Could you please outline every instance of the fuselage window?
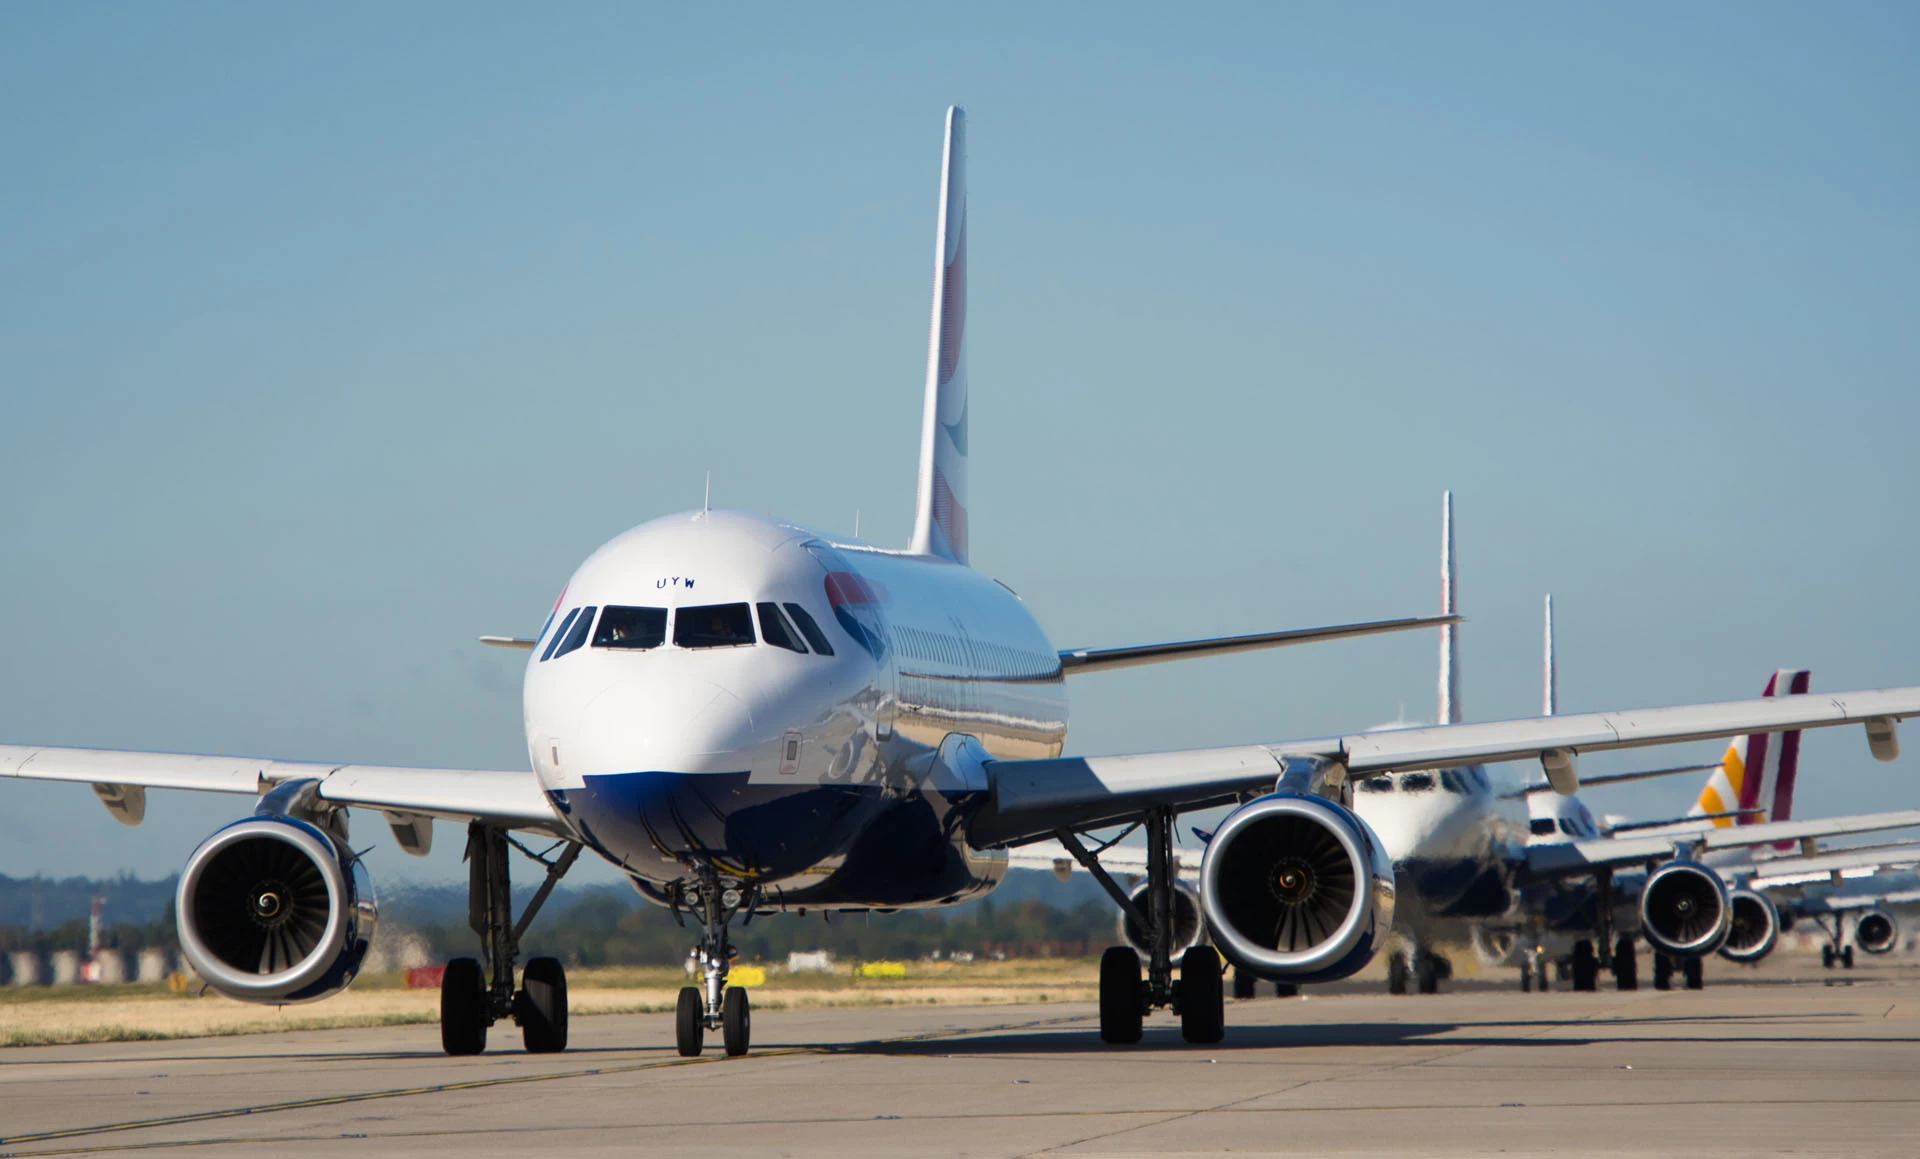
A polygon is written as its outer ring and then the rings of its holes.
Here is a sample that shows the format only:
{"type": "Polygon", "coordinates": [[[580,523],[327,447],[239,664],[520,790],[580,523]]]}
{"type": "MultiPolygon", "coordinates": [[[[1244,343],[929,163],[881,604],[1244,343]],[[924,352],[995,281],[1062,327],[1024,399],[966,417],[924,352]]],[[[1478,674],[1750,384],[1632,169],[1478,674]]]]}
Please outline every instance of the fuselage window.
{"type": "Polygon", "coordinates": [[[759,602],[756,607],[762,639],[768,644],[804,654],[806,649],[780,612],[777,604],[772,602],[759,602]]]}
{"type": "Polygon", "coordinates": [[[1532,818],[1530,822],[1530,832],[1534,835],[1552,835],[1555,831],[1555,822],[1553,818],[1532,818]]]}
{"type": "Polygon", "coordinates": [[[805,609],[796,603],[787,602],[785,608],[815,654],[826,656],[834,656],[834,650],[814,619],[805,609]]]}
{"type": "Polygon", "coordinates": [[[580,613],[574,620],[571,630],[565,633],[558,648],[554,652],[555,659],[583,646],[586,642],[595,617],[596,607],[588,606],[580,609],[580,613]]]}
{"type": "Polygon", "coordinates": [[[1383,776],[1378,776],[1365,779],[1359,783],[1361,791],[1370,793],[1391,792],[1393,788],[1393,781],[1391,777],[1383,776]]]}
{"type": "Polygon", "coordinates": [[[673,638],[676,645],[685,648],[709,648],[751,645],[756,643],[749,604],[739,603],[680,608],[675,615],[673,638]]]}
{"type": "Polygon", "coordinates": [[[568,612],[560,627],[554,634],[541,658],[543,662],[551,658],[570,627],[579,614],[579,609],[575,608],[568,612]]]}
{"type": "Polygon", "coordinates": [[[1413,792],[1422,791],[1431,791],[1434,787],[1434,779],[1431,773],[1417,773],[1407,774],[1401,777],[1401,787],[1403,791],[1413,792]]]}
{"type": "Polygon", "coordinates": [[[638,650],[658,647],[665,642],[668,611],[663,608],[618,606],[605,607],[592,640],[592,647],[638,650]]]}

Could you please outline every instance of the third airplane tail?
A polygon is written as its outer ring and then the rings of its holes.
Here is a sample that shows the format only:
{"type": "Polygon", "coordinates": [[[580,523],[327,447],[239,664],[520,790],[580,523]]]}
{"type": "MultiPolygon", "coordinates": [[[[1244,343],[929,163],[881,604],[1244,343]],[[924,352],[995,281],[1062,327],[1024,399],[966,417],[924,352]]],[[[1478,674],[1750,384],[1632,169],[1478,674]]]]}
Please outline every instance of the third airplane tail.
{"type": "MultiPolygon", "coordinates": [[[[1757,733],[1735,738],[1729,745],[1718,768],[1711,773],[1688,817],[1713,816],[1715,827],[1789,820],[1801,737],[1797,730],[1776,734],[1757,733]]],[[[1763,696],[1806,694],[1809,688],[1810,671],[1780,669],[1768,680],[1763,696]]]]}

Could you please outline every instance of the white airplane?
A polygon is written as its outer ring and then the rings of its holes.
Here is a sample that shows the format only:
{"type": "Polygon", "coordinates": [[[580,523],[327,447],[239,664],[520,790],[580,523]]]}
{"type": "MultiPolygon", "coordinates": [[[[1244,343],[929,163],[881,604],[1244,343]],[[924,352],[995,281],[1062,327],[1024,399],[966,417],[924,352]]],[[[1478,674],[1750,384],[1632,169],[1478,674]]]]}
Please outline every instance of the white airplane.
{"type": "MultiPolygon", "coordinates": [[[[1171,836],[1180,812],[1234,804],[1201,858],[1197,896],[1213,940],[1231,963],[1270,978],[1311,982],[1351,975],[1372,957],[1394,924],[1395,875],[1380,837],[1345,802],[1355,779],[1508,760],[1540,760],[1558,790],[1577,790],[1576,753],[1796,728],[1862,725],[1878,758],[1896,756],[1895,721],[1920,714],[1920,687],[1344,734],[1202,750],[1065,758],[1066,678],[1112,668],[1452,622],[1408,619],[1119,648],[1057,650],[1012,589],[968,567],[965,118],[957,107],[947,115],[914,537],[905,549],[882,549],[756,515],[706,510],[662,517],[614,537],[575,570],[537,638],[499,642],[531,648],[523,695],[531,770],[424,769],[63,748],[0,747],[0,775],[88,783],[121,821],[139,822],[149,787],[222,791],[256,799],[252,815],[214,833],[187,859],[178,890],[179,935],[188,960],[216,990],[270,1004],[319,999],[350,984],[367,948],[376,914],[362,866],[347,843],[346,809],[380,812],[405,850],[427,851],[436,819],[466,824],[473,917],[490,970],[473,958],[449,963],[441,995],[442,1045],[453,1055],[481,1051],[492,1023],[515,1019],[529,1051],[563,1050],[567,1042],[566,976],[557,960],[536,957],[516,972],[520,936],[553,883],[586,848],[623,869],[642,894],[695,924],[705,984],[681,992],[675,1041],[690,1056],[718,1028],[730,1055],[750,1047],[747,992],[728,985],[730,922],[793,909],[876,910],[949,904],[989,891],[1003,876],[1007,848],[1052,837],[1090,869],[1100,865],[1080,834],[1138,820],[1148,836],[1146,906],[1111,892],[1151,936],[1145,971],[1135,949],[1115,946],[1100,962],[1099,1028],[1107,1042],[1138,1042],[1148,1011],[1173,1006],[1188,1041],[1218,1041],[1225,1020],[1220,955],[1200,946],[1173,960],[1171,836]],[[517,918],[511,911],[507,858],[519,832],[559,838],[542,890],[517,918]]],[[[1663,867],[1717,881],[1688,857],[1663,867]]]]}

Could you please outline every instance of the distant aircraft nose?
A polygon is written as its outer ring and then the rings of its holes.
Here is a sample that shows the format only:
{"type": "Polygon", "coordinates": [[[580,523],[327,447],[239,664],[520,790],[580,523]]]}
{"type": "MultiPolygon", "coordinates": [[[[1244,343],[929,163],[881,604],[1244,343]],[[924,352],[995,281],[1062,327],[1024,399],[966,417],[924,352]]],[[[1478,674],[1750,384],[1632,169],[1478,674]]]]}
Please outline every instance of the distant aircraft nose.
{"type": "Polygon", "coordinates": [[[628,680],[610,687],[589,703],[582,715],[566,772],[582,775],[646,771],[695,772],[734,772],[746,770],[757,739],[753,711],[748,700],[716,682],[698,679],[679,680],[628,680]]]}

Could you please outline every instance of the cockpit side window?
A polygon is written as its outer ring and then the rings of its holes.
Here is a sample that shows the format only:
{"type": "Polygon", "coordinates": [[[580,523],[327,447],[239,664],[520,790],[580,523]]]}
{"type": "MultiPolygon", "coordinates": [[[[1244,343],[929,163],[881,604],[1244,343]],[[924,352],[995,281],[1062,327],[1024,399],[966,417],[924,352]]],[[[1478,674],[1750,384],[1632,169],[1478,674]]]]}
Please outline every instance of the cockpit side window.
{"type": "Polygon", "coordinates": [[[1393,788],[1393,778],[1386,776],[1378,776],[1365,779],[1360,782],[1360,791],[1369,793],[1391,792],[1393,788]]]}
{"type": "Polygon", "coordinates": [[[569,628],[579,615],[579,608],[569,610],[558,631],[557,629],[540,658],[543,662],[552,658],[561,641],[565,638],[569,628]]]}
{"type": "Polygon", "coordinates": [[[1431,773],[1421,772],[1417,773],[1406,774],[1401,777],[1401,785],[1402,791],[1412,792],[1421,791],[1431,791],[1434,787],[1434,779],[1431,773]]]}
{"type": "Polygon", "coordinates": [[[604,610],[592,640],[592,647],[631,650],[642,650],[658,647],[665,642],[668,613],[666,608],[621,606],[608,605],[604,610]]]}
{"type": "Polygon", "coordinates": [[[1462,774],[1454,769],[1448,768],[1440,771],[1440,777],[1443,788],[1449,792],[1465,795],[1470,792],[1462,774]]]}
{"type": "Polygon", "coordinates": [[[767,644],[805,654],[806,648],[782,615],[777,604],[773,602],[759,602],[756,608],[762,638],[767,644]]]}
{"type": "Polygon", "coordinates": [[[680,647],[694,649],[751,645],[756,642],[750,608],[746,602],[679,608],[675,616],[673,642],[680,647]]]}
{"type": "Polygon", "coordinates": [[[1529,824],[1531,834],[1536,835],[1552,835],[1555,831],[1555,822],[1553,818],[1540,817],[1531,819],[1529,824]]]}
{"type": "Polygon", "coordinates": [[[1581,835],[1572,819],[1562,817],[1559,820],[1558,828],[1562,834],[1572,837],[1579,837],[1581,835]]]}
{"type": "Polygon", "coordinates": [[[582,647],[586,642],[595,617],[596,607],[588,606],[580,609],[579,615],[574,619],[571,630],[563,634],[556,632],[556,638],[560,638],[561,642],[553,654],[554,658],[558,658],[582,647]]]}
{"type": "Polygon", "coordinates": [[[830,643],[813,618],[803,606],[789,601],[784,607],[814,652],[824,656],[834,656],[834,651],[830,643]]]}

